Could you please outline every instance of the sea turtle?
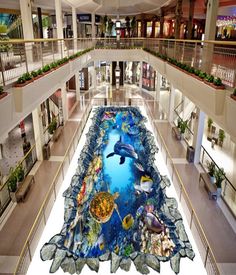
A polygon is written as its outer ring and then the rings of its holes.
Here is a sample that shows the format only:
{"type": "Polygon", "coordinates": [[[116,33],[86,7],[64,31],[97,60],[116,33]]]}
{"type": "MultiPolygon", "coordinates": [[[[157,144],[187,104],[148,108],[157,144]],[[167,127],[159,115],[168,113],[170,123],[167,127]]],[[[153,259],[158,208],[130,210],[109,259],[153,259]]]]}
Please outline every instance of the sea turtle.
{"type": "Polygon", "coordinates": [[[121,135],[119,141],[118,140],[114,146],[114,152],[111,153],[107,155],[107,158],[111,157],[116,154],[121,156],[119,165],[120,164],[123,164],[125,161],[125,157],[133,158],[134,159],[138,159],[138,156],[134,149],[132,145],[123,143],[121,141],[121,135]]]}
{"type": "Polygon", "coordinates": [[[106,191],[101,191],[94,196],[90,203],[89,210],[90,213],[93,218],[99,223],[106,223],[111,218],[114,208],[117,212],[121,220],[120,213],[119,215],[117,204],[115,203],[115,199],[119,198],[119,193],[117,192],[113,194],[110,193],[106,191]]]}

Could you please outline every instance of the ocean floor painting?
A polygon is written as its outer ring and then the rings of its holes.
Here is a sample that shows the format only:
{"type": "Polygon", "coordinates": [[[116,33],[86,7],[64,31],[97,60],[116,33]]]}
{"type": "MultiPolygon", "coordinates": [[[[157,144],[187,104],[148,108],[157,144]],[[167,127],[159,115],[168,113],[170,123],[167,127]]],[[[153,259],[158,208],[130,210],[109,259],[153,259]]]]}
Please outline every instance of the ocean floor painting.
{"type": "Polygon", "coordinates": [[[169,261],[174,274],[180,272],[180,258],[187,257],[193,261],[195,254],[190,243],[184,227],[182,217],[179,211],[176,199],[167,197],[166,190],[171,183],[166,176],[161,175],[154,163],[155,159],[158,155],[158,149],[155,144],[153,135],[145,126],[146,119],[136,107],[97,107],[94,112],[92,123],[86,136],[86,143],[81,152],[76,172],[72,178],[70,186],[63,194],[65,198],[64,213],[64,222],[61,232],[54,236],[41,248],[40,255],[42,260],[53,260],[50,269],[50,273],[54,273],[61,267],[64,272],[75,273],[79,274],[86,264],[92,271],[99,271],[99,261],[111,261],[110,272],[114,273],[120,268],[128,272],[132,261],[137,271],[143,274],[149,274],[149,267],[160,273],[161,262],[169,261]]]}

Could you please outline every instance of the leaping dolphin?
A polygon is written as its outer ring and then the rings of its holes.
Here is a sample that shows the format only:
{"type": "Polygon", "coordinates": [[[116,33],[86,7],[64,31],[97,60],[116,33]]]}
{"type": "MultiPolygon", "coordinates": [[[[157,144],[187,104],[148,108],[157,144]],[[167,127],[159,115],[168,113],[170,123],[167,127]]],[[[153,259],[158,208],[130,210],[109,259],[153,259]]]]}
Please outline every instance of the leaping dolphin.
{"type": "Polygon", "coordinates": [[[119,141],[118,140],[114,146],[114,152],[111,153],[107,155],[107,158],[114,156],[116,154],[121,156],[119,165],[120,164],[123,164],[125,161],[125,157],[133,158],[134,159],[138,159],[138,155],[137,154],[134,150],[133,146],[129,144],[122,143],[121,140],[121,135],[119,141]]]}

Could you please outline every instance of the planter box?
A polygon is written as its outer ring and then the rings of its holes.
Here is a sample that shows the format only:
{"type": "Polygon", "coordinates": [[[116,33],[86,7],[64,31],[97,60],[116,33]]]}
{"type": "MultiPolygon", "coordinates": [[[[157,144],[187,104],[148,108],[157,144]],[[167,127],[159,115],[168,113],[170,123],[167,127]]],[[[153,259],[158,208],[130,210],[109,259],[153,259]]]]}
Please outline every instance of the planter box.
{"type": "MultiPolygon", "coordinates": [[[[175,88],[180,90],[182,92],[184,88],[183,81],[184,83],[184,79],[186,76],[187,75],[180,70],[173,66],[168,63],[166,63],[166,75],[168,80],[171,81],[171,82],[175,88]]],[[[188,74],[187,76],[189,77],[188,74]]]]}
{"type": "Polygon", "coordinates": [[[161,75],[166,76],[166,65],[167,63],[163,60],[151,54],[150,55],[149,62],[153,68],[154,67],[161,75]]]}
{"type": "Polygon", "coordinates": [[[68,77],[70,68],[68,63],[57,69],[58,70],[51,71],[47,74],[33,82],[23,87],[17,87],[13,88],[13,92],[15,107],[15,112],[25,112],[23,113],[31,112],[41,103],[45,100],[60,87],[60,82],[57,80],[66,81],[68,77]]]}
{"type": "Polygon", "coordinates": [[[0,137],[2,134],[6,134],[6,132],[4,131],[8,130],[9,125],[11,125],[13,118],[13,105],[12,100],[13,102],[13,97],[11,93],[6,93],[6,94],[0,101],[0,117],[2,118],[0,121],[0,137]]]}
{"type": "Polygon", "coordinates": [[[236,127],[233,125],[235,125],[236,109],[236,101],[229,96],[227,96],[226,99],[226,122],[227,128],[231,130],[230,133],[231,134],[235,137],[236,137],[236,127]]]}
{"type": "Polygon", "coordinates": [[[7,92],[3,92],[1,93],[0,94],[0,100],[5,97],[6,97],[8,93],[7,92]]]}
{"type": "Polygon", "coordinates": [[[168,64],[167,65],[167,74],[168,78],[172,83],[173,78],[173,83],[175,88],[177,88],[194,103],[201,108],[204,112],[209,113],[209,111],[212,111],[214,115],[222,115],[224,111],[225,99],[225,94],[226,94],[225,90],[217,89],[213,86],[207,84],[195,77],[190,74],[184,72],[168,64]],[[175,87],[175,83],[177,83],[176,85],[175,87]]]}

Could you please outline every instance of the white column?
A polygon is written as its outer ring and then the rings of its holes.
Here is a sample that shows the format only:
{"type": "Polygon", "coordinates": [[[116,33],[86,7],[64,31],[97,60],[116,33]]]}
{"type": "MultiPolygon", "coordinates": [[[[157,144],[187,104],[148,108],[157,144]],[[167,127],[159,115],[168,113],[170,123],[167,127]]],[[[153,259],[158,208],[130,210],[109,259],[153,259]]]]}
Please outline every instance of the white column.
{"type": "Polygon", "coordinates": [[[156,100],[159,104],[160,100],[160,87],[161,75],[157,70],[156,73],[156,100]]]}
{"type": "MultiPolygon", "coordinates": [[[[232,183],[235,188],[236,188],[236,143],[234,143],[234,147],[233,162],[233,178],[232,183]]],[[[235,198],[236,201],[236,194],[234,194],[235,198]]]]}
{"type": "Polygon", "coordinates": [[[22,22],[23,30],[24,39],[34,39],[33,28],[32,18],[31,1],[29,0],[20,0],[20,4],[21,18],[22,22]]]}
{"type": "Polygon", "coordinates": [[[57,37],[58,39],[62,39],[64,38],[63,35],[63,28],[62,15],[61,0],[55,0],[55,5],[56,19],[57,33],[57,37]]]}
{"type": "Polygon", "coordinates": [[[202,140],[204,132],[205,114],[206,113],[202,112],[198,107],[196,113],[197,117],[194,122],[194,132],[193,141],[193,145],[192,145],[195,150],[194,161],[195,164],[199,163],[200,159],[200,154],[201,150],[202,140]]]}
{"type": "MultiPolygon", "coordinates": [[[[34,39],[33,26],[32,18],[31,1],[29,0],[20,0],[20,7],[23,30],[23,35],[25,40],[26,39],[30,40],[34,39]]],[[[32,44],[33,43],[27,43],[25,44],[26,56],[27,62],[31,62],[33,61],[32,44]]]]}
{"type": "Polygon", "coordinates": [[[42,123],[40,105],[34,110],[33,109],[32,115],[33,121],[34,137],[35,135],[36,149],[37,159],[39,160],[43,160],[43,155],[42,150],[43,146],[45,143],[43,131],[43,127],[42,123]]]}
{"type": "Polygon", "coordinates": [[[96,68],[96,62],[94,62],[94,65],[92,71],[92,84],[94,91],[95,91],[97,87],[97,83],[96,68]]]}
{"type": "Polygon", "coordinates": [[[219,0],[208,0],[206,17],[205,30],[204,35],[205,33],[204,39],[207,40],[215,40],[216,28],[216,23],[218,12],[219,0]]]}
{"type": "Polygon", "coordinates": [[[64,124],[68,119],[68,105],[67,98],[66,83],[63,83],[61,86],[61,92],[62,106],[63,114],[64,124]]]}
{"type": "Polygon", "coordinates": [[[142,89],[142,81],[143,67],[143,63],[144,62],[140,61],[140,75],[139,84],[139,88],[142,89]]]}
{"type": "Polygon", "coordinates": [[[76,88],[76,100],[79,101],[80,101],[80,83],[79,72],[76,72],[75,74],[76,88]]]}
{"type": "MultiPolygon", "coordinates": [[[[218,12],[219,0],[208,0],[206,18],[205,29],[204,36],[204,40],[215,40],[216,28],[216,23],[218,12]]],[[[206,44],[205,42],[203,50],[203,59],[202,57],[203,62],[202,67],[205,72],[210,73],[211,73],[211,68],[213,56],[213,52],[214,46],[213,44],[206,44]]]]}
{"type": "Polygon", "coordinates": [[[175,96],[175,89],[173,85],[171,83],[171,86],[169,98],[168,116],[168,120],[171,124],[173,121],[174,110],[175,96]]]}
{"type": "Polygon", "coordinates": [[[77,30],[77,19],[76,8],[74,7],[72,7],[72,24],[73,30],[74,46],[74,50],[78,51],[77,50],[77,37],[78,39],[77,30]]]}
{"type": "Polygon", "coordinates": [[[92,38],[95,38],[96,36],[96,32],[95,17],[95,13],[90,14],[92,15],[91,18],[92,16],[92,21],[91,19],[92,23],[91,21],[92,26],[91,30],[92,28],[92,34],[91,32],[92,38]]]}

